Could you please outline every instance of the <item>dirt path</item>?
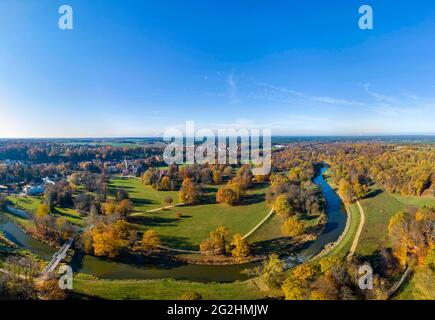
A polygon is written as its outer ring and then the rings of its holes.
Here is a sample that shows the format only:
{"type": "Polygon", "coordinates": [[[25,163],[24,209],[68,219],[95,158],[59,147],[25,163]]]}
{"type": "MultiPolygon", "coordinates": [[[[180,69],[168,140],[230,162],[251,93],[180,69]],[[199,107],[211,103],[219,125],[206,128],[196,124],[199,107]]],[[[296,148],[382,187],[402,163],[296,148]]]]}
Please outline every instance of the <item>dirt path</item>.
{"type": "Polygon", "coordinates": [[[399,281],[392,287],[388,293],[388,299],[392,299],[405,280],[407,279],[411,272],[411,269],[408,265],[405,271],[399,281]]]}
{"type": "Polygon", "coordinates": [[[144,212],[140,212],[129,215],[132,216],[136,216],[143,215],[145,213],[149,213],[156,212],[168,209],[174,208],[180,206],[182,206],[186,203],[177,203],[179,204],[171,205],[154,209],[148,210],[144,212]]]}
{"type": "Polygon", "coordinates": [[[360,213],[360,222],[354,239],[348,255],[347,258],[348,259],[349,259],[353,256],[358,244],[359,240],[365,221],[365,216],[364,211],[359,201],[356,202],[360,213]]]}

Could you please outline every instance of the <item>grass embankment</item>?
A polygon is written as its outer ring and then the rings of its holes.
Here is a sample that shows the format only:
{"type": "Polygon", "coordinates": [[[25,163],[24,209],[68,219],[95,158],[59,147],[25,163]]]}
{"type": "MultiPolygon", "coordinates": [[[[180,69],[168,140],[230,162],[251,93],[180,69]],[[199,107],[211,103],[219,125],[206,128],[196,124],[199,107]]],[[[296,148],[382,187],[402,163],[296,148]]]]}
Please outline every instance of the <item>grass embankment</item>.
{"type": "Polygon", "coordinates": [[[356,235],[361,218],[360,213],[356,204],[354,204],[348,207],[348,215],[349,213],[348,219],[350,219],[350,224],[348,229],[345,235],[339,244],[326,255],[328,256],[337,256],[341,258],[345,258],[349,252],[356,235]]]}
{"type": "Polygon", "coordinates": [[[203,299],[217,299],[252,300],[266,298],[265,293],[259,290],[252,280],[242,282],[224,283],[196,283],[185,281],[176,281],[171,279],[157,280],[97,280],[85,275],[80,274],[74,277],[74,290],[79,293],[104,299],[113,299],[117,300],[124,299],[164,300],[179,299],[184,292],[193,291],[201,294],[203,299]]]}
{"type": "MultiPolygon", "coordinates": [[[[9,196],[8,198],[13,204],[17,208],[25,211],[31,213],[35,213],[38,207],[42,202],[42,197],[30,196],[23,197],[13,196],[9,196]]],[[[84,222],[82,218],[79,213],[72,208],[62,208],[56,207],[52,215],[60,217],[64,217],[70,222],[76,225],[80,226],[84,226],[84,222]]]]}
{"type": "MultiPolygon", "coordinates": [[[[154,229],[161,235],[165,245],[172,247],[197,250],[200,242],[208,237],[209,232],[221,226],[227,227],[232,234],[240,233],[244,235],[257,225],[269,212],[271,208],[265,203],[265,194],[269,185],[258,185],[253,189],[248,191],[242,204],[235,206],[229,206],[215,203],[215,197],[219,186],[209,185],[205,187],[204,203],[193,206],[185,206],[147,213],[146,211],[165,206],[164,199],[170,195],[176,204],[178,200],[178,191],[156,192],[151,186],[144,185],[140,180],[129,178],[114,178],[110,185],[112,192],[116,189],[123,188],[128,192],[134,204],[135,214],[140,214],[130,218],[129,221],[142,231],[154,229]],[[177,213],[182,213],[181,219],[176,217],[177,213]]],[[[263,240],[270,239],[270,234],[265,234],[263,240]]]]}

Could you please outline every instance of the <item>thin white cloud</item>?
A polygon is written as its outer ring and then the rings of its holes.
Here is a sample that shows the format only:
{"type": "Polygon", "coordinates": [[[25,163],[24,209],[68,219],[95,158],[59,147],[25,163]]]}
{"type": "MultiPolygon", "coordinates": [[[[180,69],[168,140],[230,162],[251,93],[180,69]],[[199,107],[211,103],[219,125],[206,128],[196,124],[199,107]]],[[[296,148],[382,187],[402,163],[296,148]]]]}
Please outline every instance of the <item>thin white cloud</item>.
{"type": "Polygon", "coordinates": [[[399,103],[399,99],[396,97],[394,97],[382,94],[374,91],[370,89],[370,86],[372,86],[368,83],[364,83],[362,86],[368,95],[375,99],[375,101],[380,103],[395,104],[399,103]]]}
{"type": "Polygon", "coordinates": [[[364,106],[367,104],[360,102],[346,99],[327,96],[319,96],[307,94],[296,90],[290,89],[284,87],[274,86],[269,84],[263,83],[258,83],[260,86],[279,92],[292,95],[300,98],[325,104],[338,105],[360,106],[364,106]]]}
{"type": "Polygon", "coordinates": [[[236,81],[235,82],[234,72],[232,72],[228,75],[227,79],[228,89],[229,100],[230,104],[236,104],[240,103],[240,100],[238,96],[238,87],[236,81]]]}

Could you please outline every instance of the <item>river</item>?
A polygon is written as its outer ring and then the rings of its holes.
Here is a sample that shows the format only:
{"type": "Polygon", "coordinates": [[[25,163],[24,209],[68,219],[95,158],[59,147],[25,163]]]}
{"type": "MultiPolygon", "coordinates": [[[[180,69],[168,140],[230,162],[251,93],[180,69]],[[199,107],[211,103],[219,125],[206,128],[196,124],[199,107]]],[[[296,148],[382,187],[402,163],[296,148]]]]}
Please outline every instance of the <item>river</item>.
{"type": "MultiPolygon", "coordinates": [[[[71,263],[74,271],[91,274],[99,278],[110,279],[152,279],[171,278],[179,280],[187,280],[199,282],[232,282],[238,280],[245,280],[250,277],[243,273],[245,269],[255,266],[253,263],[241,265],[223,266],[214,266],[192,265],[145,257],[141,255],[133,255],[128,262],[118,262],[87,255],[83,255],[76,253],[71,263]]],[[[328,243],[336,241],[345,228],[346,216],[339,197],[323,178],[323,173],[328,169],[324,166],[313,182],[321,188],[327,203],[326,211],[328,218],[327,225],[319,237],[314,241],[309,242],[302,250],[293,256],[286,259],[289,263],[299,263],[308,259],[321,251],[328,243]]],[[[8,239],[22,248],[28,249],[46,260],[50,260],[52,256],[57,250],[33,238],[25,233],[12,222],[0,217],[0,228],[8,239]]]]}

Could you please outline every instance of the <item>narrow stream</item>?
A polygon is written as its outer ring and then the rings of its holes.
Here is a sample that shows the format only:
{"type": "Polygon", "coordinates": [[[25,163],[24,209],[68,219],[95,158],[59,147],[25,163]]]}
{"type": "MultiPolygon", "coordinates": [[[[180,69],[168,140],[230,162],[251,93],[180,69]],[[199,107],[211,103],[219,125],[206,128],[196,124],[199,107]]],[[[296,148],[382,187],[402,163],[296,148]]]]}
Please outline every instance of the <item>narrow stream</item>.
{"type": "MultiPolygon", "coordinates": [[[[199,282],[232,282],[238,280],[245,280],[250,277],[241,271],[256,265],[252,263],[243,265],[223,266],[214,266],[192,265],[148,258],[140,255],[135,255],[127,262],[117,262],[92,256],[76,254],[72,262],[73,271],[91,274],[99,278],[112,279],[152,279],[171,278],[179,280],[187,280],[199,282]]],[[[314,180],[314,183],[320,186],[328,205],[326,210],[328,221],[325,230],[316,240],[311,242],[295,256],[288,259],[294,263],[305,260],[318,253],[330,242],[336,241],[345,228],[346,216],[339,197],[323,178],[323,173],[327,170],[325,166],[314,180]]],[[[50,260],[56,250],[26,234],[12,222],[0,217],[0,228],[8,239],[20,247],[28,249],[46,260],[50,260]]]]}

